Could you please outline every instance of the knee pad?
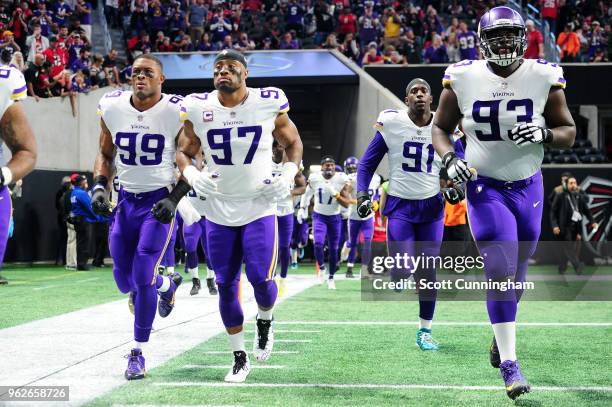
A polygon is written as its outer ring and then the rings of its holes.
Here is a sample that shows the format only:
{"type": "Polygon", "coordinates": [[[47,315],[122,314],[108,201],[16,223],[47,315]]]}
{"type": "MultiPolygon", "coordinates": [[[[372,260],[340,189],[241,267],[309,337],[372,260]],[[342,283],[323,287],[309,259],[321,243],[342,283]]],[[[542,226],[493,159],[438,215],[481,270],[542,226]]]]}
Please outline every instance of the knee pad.
{"type": "Polygon", "coordinates": [[[238,299],[239,287],[239,281],[234,281],[229,284],[218,284],[219,298],[221,302],[231,302],[238,299]]]}
{"type": "Polygon", "coordinates": [[[253,285],[254,293],[257,304],[261,307],[267,308],[273,306],[275,302],[278,293],[276,283],[272,280],[267,280],[254,284],[253,285]]]}

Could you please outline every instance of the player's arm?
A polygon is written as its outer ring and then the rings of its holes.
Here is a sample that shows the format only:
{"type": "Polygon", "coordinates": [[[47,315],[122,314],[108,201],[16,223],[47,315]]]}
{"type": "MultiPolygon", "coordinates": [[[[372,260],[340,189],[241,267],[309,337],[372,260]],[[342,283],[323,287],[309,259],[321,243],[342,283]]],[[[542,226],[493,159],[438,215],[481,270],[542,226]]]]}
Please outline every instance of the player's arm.
{"type": "Polygon", "coordinates": [[[295,176],[294,181],[294,187],[290,194],[293,196],[299,196],[304,194],[306,190],[306,181],[304,175],[301,173],[299,173],[295,176]]]}
{"type": "Polygon", "coordinates": [[[273,135],[280,145],[284,147],[286,155],[289,161],[295,164],[296,168],[299,168],[303,153],[303,145],[297,128],[286,113],[279,113],[275,120],[275,128],[273,131],[273,135]]]}
{"type": "Polygon", "coordinates": [[[351,205],[352,201],[350,197],[350,195],[351,187],[349,183],[345,184],[341,191],[337,194],[335,198],[338,202],[341,205],[346,208],[347,208],[351,205]]]}
{"type": "Polygon", "coordinates": [[[33,131],[30,126],[21,103],[16,102],[7,108],[0,120],[0,135],[8,147],[12,154],[10,161],[0,170],[0,181],[1,185],[7,185],[23,178],[33,170],[36,162],[37,154],[37,146],[33,131]]]}
{"type": "Polygon", "coordinates": [[[357,171],[357,212],[360,217],[364,218],[370,215],[373,209],[373,204],[369,195],[368,189],[375,172],[379,164],[389,149],[381,133],[377,131],[374,137],[368,146],[362,158],[360,159],[357,171]]]}
{"type": "Polygon", "coordinates": [[[101,129],[99,141],[99,149],[94,164],[94,168],[93,172],[94,178],[93,186],[92,190],[91,207],[94,213],[98,215],[109,215],[112,211],[110,202],[107,193],[110,189],[110,184],[115,172],[114,161],[116,151],[116,147],[113,141],[111,132],[106,125],[102,117],[100,123],[101,129]]]}
{"type": "Polygon", "coordinates": [[[305,189],[305,191],[301,198],[300,203],[300,208],[304,209],[308,208],[309,205],[311,200],[314,195],[314,190],[310,184],[311,183],[308,183],[305,189]]]}
{"type": "Polygon", "coordinates": [[[576,127],[568,107],[563,89],[558,87],[553,87],[550,91],[543,115],[546,121],[548,127],[552,133],[552,140],[546,144],[556,148],[571,148],[574,143],[576,135],[576,127]]]}

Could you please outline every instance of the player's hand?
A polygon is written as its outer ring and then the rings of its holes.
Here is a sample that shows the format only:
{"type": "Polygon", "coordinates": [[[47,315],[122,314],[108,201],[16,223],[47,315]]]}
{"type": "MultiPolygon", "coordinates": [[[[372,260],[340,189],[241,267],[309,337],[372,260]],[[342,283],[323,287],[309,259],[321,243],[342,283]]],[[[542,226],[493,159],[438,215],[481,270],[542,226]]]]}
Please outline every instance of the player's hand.
{"type": "Polygon", "coordinates": [[[266,199],[273,201],[277,201],[290,196],[291,184],[286,178],[282,176],[278,176],[272,180],[268,179],[264,180],[263,186],[260,187],[261,193],[266,199]]]}
{"type": "Polygon", "coordinates": [[[516,124],[510,132],[509,135],[510,140],[520,147],[530,144],[540,144],[552,142],[553,137],[552,130],[538,126],[532,123],[527,123],[525,124],[516,124]]]}
{"type": "Polygon", "coordinates": [[[338,194],[338,192],[332,183],[325,183],[325,187],[327,191],[332,197],[336,197],[338,194]]]}
{"type": "Polygon", "coordinates": [[[447,171],[448,176],[453,182],[458,183],[466,182],[472,179],[473,175],[468,166],[468,164],[465,160],[461,159],[452,151],[446,153],[442,159],[443,164],[447,171]]]}
{"type": "Polygon", "coordinates": [[[464,198],[465,200],[465,195],[464,190],[460,187],[452,187],[450,188],[446,188],[442,189],[442,192],[444,197],[447,202],[453,205],[460,203],[464,198]]]}
{"type": "Polygon", "coordinates": [[[194,190],[197,194],[199,196],[207,197],[208,195],[216,193],[218,189],[217,181],[219,177],[219,174],[202,171],[198,177],[194,181],[192,185],[194,190]]]}
{"type": "Polygon", "coordinates": [[[96,188],[92,194],[91,205],[93,211],[96,215],[109,216],[112,212],[111,204],[107,197],[105,189],[101,188],[96,188]]]}
{"type": "Polygon", "coordinates": [[[560,228],[558,227],[554,227],[553,230],[553,234],[555,235],[559,235],[560,233],[560,228]]]}
{"type": "Polygon", "coordinates": [[[367,191],[362,191],[357,193],[357,213],[361,218],[365,218],[371,214],[373,210],[373,205],[369,195],[367,191]]]}
{"type": "Polygon", "coordinates": [[[176,208],[177,206],[175,202],[169,198],[164,198],[156,203],[153,207],[151,211],[155,219],[164,224],[170,223],[175,215],[176,208]]]}
{"type": "Polygon", "coordinates": [[[299,209],[296,215],[296,218],[299,224],[302,224],[307,218],[308,217],[307,210],[306,208],[299,208],[299,209]]]}

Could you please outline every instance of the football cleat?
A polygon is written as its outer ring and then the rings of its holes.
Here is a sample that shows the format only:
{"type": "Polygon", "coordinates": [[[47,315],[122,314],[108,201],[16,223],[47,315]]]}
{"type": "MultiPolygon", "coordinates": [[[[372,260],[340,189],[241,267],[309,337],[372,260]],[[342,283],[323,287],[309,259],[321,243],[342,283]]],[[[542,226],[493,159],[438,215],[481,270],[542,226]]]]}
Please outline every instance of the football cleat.
{"type": "Polygon", "coordinates": [[[253,347],[253,352],[258,362],[266,362],[270,357],[273,349],[274,341],[274,325],[273,320],[263,320],[258,318],[256,325],[256,335],[254,336],[253,347]]]}
{"type": "Polygon", "coordinates": [[[282,278],[282,276],[278,281],[278,296],[282,298],[283,296],[284,298],[286,287],[286,278],[282,278]]]}
{"type": "Polygon", "coordinates": [[[349,259],[348,258],[350,252],[350,248],[348,247],[346,242],[345,242],[341,250],[341,254],[340,259],[341,262],[345,262],[349,259]]]}
{"type": "Polygon", "coordinates": [[[200,289],[201,289],[201,284],[199,278],[192,278],[192,287],[190,291],[190,295],[196,295],[198,294],[200,289]]]}
{"type": "Polygon", "coordinates": [[[530,386],[522,374],[518,361],[513,361],[507,360],[500,364],[500,369],[501,375],[505,383],[506,392],[509,398],[513,400],[520,396],[522,394],[530,392],[530,386]]]}
{"type": "Polygon", "coordinates": [[[335,280],[333,279],[328,279],[327,281],[327,285],[329,290],[336,290],[335,280]]]}
{"type": "Polygon", "coordinates": [[[160,316],[164,318],[168,316],[174,308],[175,302],[175,297],[176,291],[178,287],[182,282],[182,276],[178,273],[174,273],[169,277],[170,281],[170,285],[169,289],[165,292],[160,293],[160,298],[158,304],[158,311],[160,316]]]}
{"type": "Polygon", "coordinates": [[[302,247],[301,246],[298,250],[298,259],[301,260],[304,258],[305,252],[304,248],[302,247]]]}
{"type": "Polygon", "coordinates": [[[292,270],[296,270],[298,267],[298,263],[296,262],[292,263],[291,264],[291,268],[292,270]]]}
{"type": "Polygon", "coordinates": [[[8,284],[8,280],[4,278],[4,277],[0,275],[0,285],[4,285],[8,284]]]}
{"type": "Polygon", "coordinates": [[[135,313],[135,307],[134,303],[135,303],[136,292],[134,291],[133,291],[129,293],[128,302],[128,307],[131,314],[134,315],[135,313]]]}
{"type": "Polygon", "coordinates": [[[490,348],[490,360],[491,366],[495,368],[499,368],[501,363],[500,355],[499,350],[497,346],[496,340],[494,335],[490,348]]]}
{"type": "Polygon", "coordinates": [[[134,348],[128,356],[127,354],[128,362],[128,366],[123,376],[128,380],[134,380],[143,379],[146,374],[145,363],[145,359],[140,349],[134,348]]]}
{"type": "Polygon", "coordinates": [[[416,338],[416,345],[423,351],[435,351],[439,349],[438,343],[432,338],[431,333],[431,329],[422,328],[417,331],[416,338]]]}
{"type": "Polygon", "coordinates": [[[232,367],[228,373],[225,377],[225,382],[237,383],[241,383],[245,381],[247,377],[250,372],[250,362],[247,354],[243,351],[233,351],[234,357],[234,363],[232,367]]]}
{"type": "Polygon", "coordinates": [[[216,287],[215,283],[214,278],[207,278],[207,285],[209,292],[210,295],[217,295],[218,293],[217,287],[216,287]]]}
{"type": "Polygon", "coordinates": [[[158,267],[158,274],[163,276],[164,274],[165,276],[166,268],[166,267],[162,265],[161,265],[159,266],[158,267]]]}
{"type": "Polygon", "coordinates": [[[347,267],[347,269],[345,277],[347,278],[351,278],[351,279],[355,277],[353,273],[352,267],[347,267]]]}

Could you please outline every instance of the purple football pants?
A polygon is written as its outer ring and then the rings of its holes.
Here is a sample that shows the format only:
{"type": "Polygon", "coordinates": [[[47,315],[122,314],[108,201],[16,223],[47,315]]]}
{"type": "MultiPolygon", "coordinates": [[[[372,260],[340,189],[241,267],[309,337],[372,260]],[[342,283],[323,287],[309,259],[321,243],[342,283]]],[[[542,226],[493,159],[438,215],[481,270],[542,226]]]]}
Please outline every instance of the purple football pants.
{"type": "MultiPolygon", "coordinates": [[[[406,253],[410,256],[438,256],[440,249],[444,229],[443,218],[444,202],[440,194],[430,198],[419,200],[410,200],[402,199],[389,195],[385,207],[384,214],[389,217],[387,229],[389,255],[393,257],[398,253],[402,255],[406,253]]],[[[419,317],[426,320],[433,320],[436,302],[437,290],[433,289],[419,289],[419,317]]],[[[422,267],[416,270],[390,270],[394,279],[408,278],[412,274],[418,286],[423,279],[429,282],[436,282],[436,268],[426,268],[422,267]]]]}
{"type": "Polygon", "coordinates": [[[10,194],[8,187],[5,186],[0,189],[0,270],[2,269],[2,265],[7,245],[9,231],[10,221],[12,214],[12,204],[10,194]]]}
{"type": "Polygon", "coordinates": [[[297,222],[297,217],[293,216],[294,225],[293,230],[291,244],[290,248],[295,249],[305,247],[308,241],[308,223],[306,220],[301,224],[297,222]]]}
{"type": "MultiPolygon", "coordinates": [[[[483,177],[468,183],[466,191],[469,217],[472,234],[484,259],[486,278],[495,281],[505,281],[509,279],[518,282],[525,282],[529,258],[533,255],[540,235],[543,203],[543,188],[541,172],[538,172],[528,179],[512,182],[505,182],[483,177]]],[[[487,308],[491,323],[515,322],[518,302],[522,294],[522,290],[508,290],[504,292],[496,290],[487,290],[487,308]]]]}
{"type": "Polygon", "coordinates": [[[201,245],[206,259],[207,268],[213,270],[209,257],[208,252],[206,236],[206,220],[203,216],[199,221],[189,226],[185,224],[183,226],[183,234],[184,246],[186,254],[186,269],[192,269],[198,267],[199,262],[198,251],[198,241],[201,245]]]}
{"type": "Polygon", "coordinates": [[[360,233],[363,233],[364,240],[361,263],[364,265],[369,265],[371,254],[371,246],[374,230],[374,217],[364,220],[357,220],[349,219],[349,235],[348,246],[350,250],[347,263],[355,264],[356,255],[359,244],[359,237],[360,233]]]}
{"type": "Polygon", "coordinates": [[[313,221],[314,245],[316,262],[321,266],[324,265],[324,249],[326,237],[328,242],[329,278],[332,279],[337,269],[338,256],[338,252],[341,230],[341,215],[323,215],[313,211],[312,217],[313,221]]]}
{"type": "Polygon", "coordinates": [[[241,326],[244,320],[243,312],[238,298],[240,273],[243,261],[245,262],[247,278],[253,287],[256,301],[260,308],[269,308],[274,305],[277,295],[277,287],[273,279],[277,262],[278,242],[278,234],[276,216],[272,215],[263,217],[242,226],[223,226],[206,219],[206,235],[210,260],[216,275],[216,280],[219,292],[219,305],[221,317],[226,328],[241,326]]]}
{"type": "Polygon", "coordinates": [[[117,286],[122,293],[135,292],[134,306],[135,310],[134,335],[135,340],[139,342],[148,342],[153,321],[155,316],[157,303],[157,294],[156,289],[162,284],[162,277],[157,275],[157,271],[171,238],[171,232],[174,226],[174,220],[169,224],[163,224],[156,220],[151,213],[151,209],[156,202],[168,196],[168,189],[163,188],[158,190],[145,193],[135,194],[120,190],[118,198],[118,203],[114,211],[114,222],[109,238],[111,255],[114,261],[113,272],[117,286]]]}
{"type": "Polygon", "coordinates": [[[175,246],[177,238],[178,230],[178,225],[180,216],[177,210],[175,213],[175,220],[173,224],[173,227],[171,231],[171,238],[165,252],[161,265],[167,267],[173,267],[176,265],[175,246]]]}
{"type": "Polygon", "coordinates": [[[289,214],[289,215],[277,217],[278,224],[279,244],[278,251],[279,249],[278,257],[280,258],[281,272],[281,277],[286,278],[290,262],[291,262],[291,254],[290,247],[294,224],[293,223],[293,214],[289,214]]]}

